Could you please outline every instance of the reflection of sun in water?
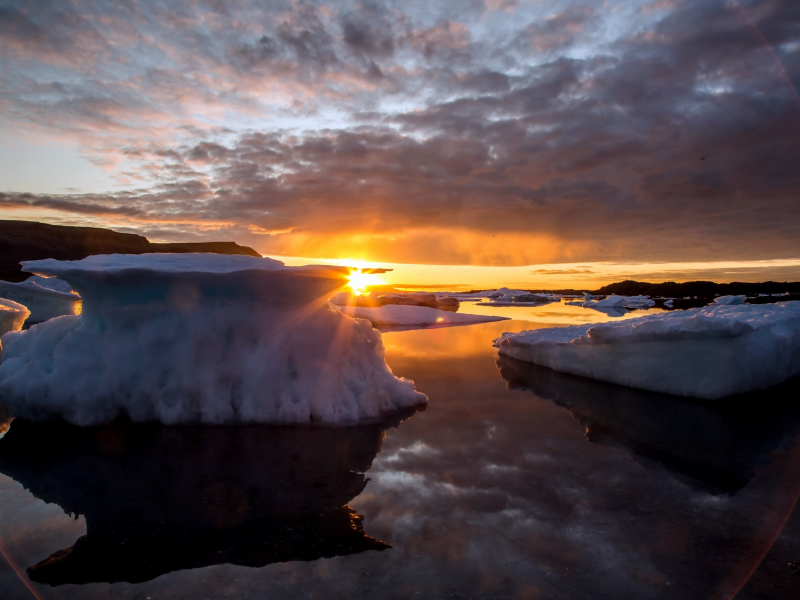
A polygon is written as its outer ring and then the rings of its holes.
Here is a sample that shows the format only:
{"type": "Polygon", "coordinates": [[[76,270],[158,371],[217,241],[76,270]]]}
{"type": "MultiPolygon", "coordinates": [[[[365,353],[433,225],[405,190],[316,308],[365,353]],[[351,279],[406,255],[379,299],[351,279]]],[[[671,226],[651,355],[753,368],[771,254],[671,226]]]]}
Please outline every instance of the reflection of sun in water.
{"type": "Polygon", "coordinates": [[[349,276],[349,285],[354,294],[361,295],[368,293],[366,289],[369,286],[382,284],[383,282],[379,277],[372,273],[366,272],[359,268],[360,269],[352,269],[349,276]]]}

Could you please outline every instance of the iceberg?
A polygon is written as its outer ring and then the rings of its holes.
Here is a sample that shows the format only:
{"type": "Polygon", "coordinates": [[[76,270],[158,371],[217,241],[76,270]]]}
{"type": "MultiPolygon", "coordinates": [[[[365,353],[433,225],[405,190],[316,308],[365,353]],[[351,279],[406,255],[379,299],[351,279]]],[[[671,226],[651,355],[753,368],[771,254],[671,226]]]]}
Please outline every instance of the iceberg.
{"type": "Polygon", "coordinates": [[[15,283],[0,281],[0,296],[22,304],[30,310],[29,322],[34,323],[42,322],[59,316],[79,314],[81,308],[81,296],[71,292],[70,284],[54,277],[49,278],[34,276],[20,283],[15,283]]]}
{"type": "Polygon", "coordinates": [[[588,301],[583,305],[590,308],[599,307],[613,307],[636,308],[648,308],[655,305],[655,301],[645,296],[623,296],[611,295],[604,299],[592,302],[588,301]]]}
{"type": "Polygon", "coordinates": [[[597,311],[613,317],[621,317],[628,313],[630,309],[646,309],[653,306],[657,303],[648,297],[644,296],[618,296],[613,294],[603,299],[595,300],[588,299],[591,297],[596,299],[596,296],[586,295],[585,301],[569,301],[564,304],[575,306],[579,306],[597,311]]]}
{"type": "Polygon", "coordinates": [[[0,396],[13,415],[36,421],[62,417],[72,424],[85,426],[105,424],[125,415],[133,422],[158,421],[167,424],[190,423],[301,423],[350,424],[387,415],[428,401],[424,394],[416,392],[412,381],[394,376],[385,361],[381,335],[367,321],[354,320],[328,306],[327,298],[347,281],[347,268],[323,266],[286,267],[279,261],[240,255],[194,254],[151,254],[143,255],[94,255],[80,261],[43,260],[23,262],[24,271],[65,279],[83,298],[83,314],[55,318],[22,331],[10,331],[1,338],[5,351],[0,364],[0,396]]]}
{"type": "Polygon", "coordinates": [[[353,318],[364,319],[371,322],[373,326],[413,328],[421,328],[433,326],[442,326],[463,325],[506,320],[508,317],[467,314],[441,310],[422,306],[400,305],[385,305],[377,308],[346,306],[339,308],[343,313],[353,318]]]}
{"type": "Polygon", "coordinates": [[[568,305],[581,306],[585,308],[599,309],[618,308],[649,308],[655,305],[655,301],[645,296],[623,296],[611,295],[603,299],[597,300],[586,299],[583,301],[569,301],[564,304],[568,305]]]}
{"type": "Polygon", "coordinates": [[[720,296],[715,298],[714,303],[718,305],[740,305],[745,304],[746,299],[746,295],[728,295],[726,296],[720,296]]]}
{"type": "Polygon", "coordinates": [[[683,311],[671,311],[618,322],[541,329],[504,334],[493,342],[500,354],[544,366],[562,372],[635,388],[681,396],[714,399],[768,388],[800,374],[800,302],[791,301],[774,304],[758,305],[710,306],[683,311]]]}

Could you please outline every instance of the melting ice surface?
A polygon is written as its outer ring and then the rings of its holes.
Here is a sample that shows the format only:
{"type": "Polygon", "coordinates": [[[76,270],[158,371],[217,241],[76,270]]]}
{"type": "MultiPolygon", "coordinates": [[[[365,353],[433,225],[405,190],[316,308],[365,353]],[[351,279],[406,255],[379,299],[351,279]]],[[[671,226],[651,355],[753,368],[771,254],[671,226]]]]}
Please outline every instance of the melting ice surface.
{"type": "Polygon", "coordinates": [[[395,377],[385,361],[381,335],[366,321],[352,319],[328,307],[327,298],[346,281],[347,269],[336,267],[286,267],[279,261],[252,257],[208,254],[95,255],[80,261],[24,261],[23,269],[40,275],[57,276],[68,283],[83,299],[83,314],[52,319],[24,331],[7,333],[2,339],[4,353],[0,369],[0,395],[12,414],[35,421],[61,416],[71,423],[85,426],[107,423],[124,414],[135,422],[158,420],[165,424],[257,422],[346,424],[379,417],[425,402],[425,396],[415,391],[412,381],[395,377]]]}
{"type": "Polygon", "coordinates": [[[619,322],[544,329],[505,334],[493,342],[500,354],[548,367],[557,371],[646,390],[683,396],[712,399],[764,389],[800,374],[800,302],[783,302],[769,305],[714,305],[702,308],[651,315],[619,322]]]}

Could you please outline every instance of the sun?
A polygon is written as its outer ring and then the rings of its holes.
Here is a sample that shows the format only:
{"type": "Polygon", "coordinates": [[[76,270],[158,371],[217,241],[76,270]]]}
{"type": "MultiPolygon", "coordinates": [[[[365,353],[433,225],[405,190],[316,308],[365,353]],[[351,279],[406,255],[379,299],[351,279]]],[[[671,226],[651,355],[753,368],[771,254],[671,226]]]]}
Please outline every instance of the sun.
{"type": "Polygon", "coordinates": [[[360,269],[351,269],[349,277],[349,286],[355,295],[363,295],[368,293],[366,287],[373,285],[379,285],[383,283],[381,279],[373,273],[367,272],[359,268],[360,269]]]}

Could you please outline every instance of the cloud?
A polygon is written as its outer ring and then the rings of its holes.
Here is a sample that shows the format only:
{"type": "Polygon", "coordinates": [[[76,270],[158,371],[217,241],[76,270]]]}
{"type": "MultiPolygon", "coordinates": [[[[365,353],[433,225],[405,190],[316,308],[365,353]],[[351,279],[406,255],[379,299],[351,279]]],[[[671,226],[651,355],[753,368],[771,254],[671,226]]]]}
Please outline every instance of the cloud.
{"type": "Polygon", "coordinates": [[[66,213],[102,216],[118,226],[190,237],[224,230],[265,253],[333,257],[362,256],[374,260],[495,265],[610,260],[691,260],[780,258],[800,255],[800,172],[800,103],[790,82],[800,81],[800,33],[797,3],[786,0],[735,3],[677,1],[619,14],[613,31],[599,2],[511,5],[445,2],[428,11],[390,2],[318,4],[305,1],[275,3],[269,7],[166,4],[148,13],[135,6],[47,5],[34,13],[13,2],[0,15],[3,37],[0,125],[11,131],[32,131],[81,142],[83,155],[117,173],[121,189],[41,196],[31,190],[5,190],[0,206],[45,208],[66,213]]]}
{"type": "Polygon", "coordinates": [[[593,270],[588,268],[573,268],[569,269],[539,269],[531,271],[532,274],[555,275],[574,275],[593,274],[597,272],[593,270]]]}

